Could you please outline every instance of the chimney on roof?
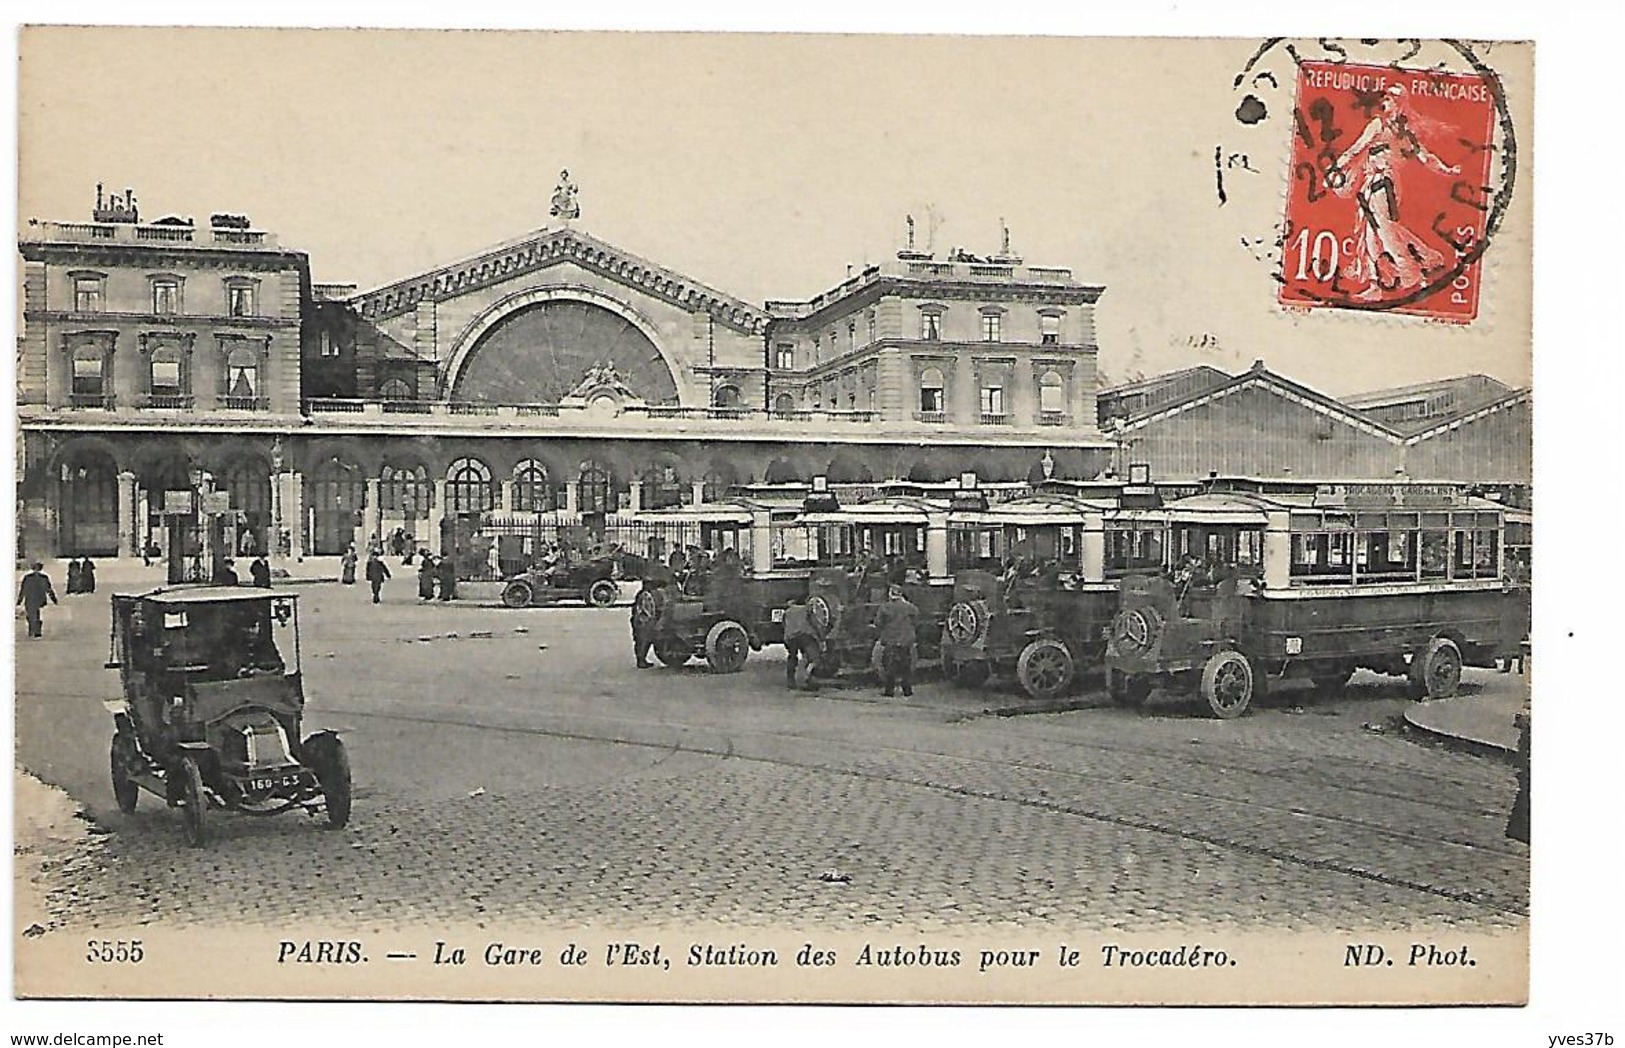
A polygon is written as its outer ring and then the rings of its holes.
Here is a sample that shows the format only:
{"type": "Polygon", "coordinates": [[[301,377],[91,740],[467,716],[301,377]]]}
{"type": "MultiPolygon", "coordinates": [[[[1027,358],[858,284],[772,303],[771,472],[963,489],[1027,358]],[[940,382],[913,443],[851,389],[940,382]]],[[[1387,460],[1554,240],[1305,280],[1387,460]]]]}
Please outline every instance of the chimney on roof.
{"type": "Polygon", "coordinates": [[[1256,373],[1266,371],[1264,359],[1255,359],[1250,370],[1256,373]]]}

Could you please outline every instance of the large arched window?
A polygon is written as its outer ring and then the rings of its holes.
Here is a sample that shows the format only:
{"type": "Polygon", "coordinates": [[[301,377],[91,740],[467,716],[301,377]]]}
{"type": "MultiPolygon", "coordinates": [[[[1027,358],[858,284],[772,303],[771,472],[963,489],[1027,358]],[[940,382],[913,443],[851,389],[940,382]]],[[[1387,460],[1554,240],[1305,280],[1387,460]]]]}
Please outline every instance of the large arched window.
{"type": "Polygon", "coordinates": [[[414,516],[427,513],[432,505],[432,488],[427,469],[420,464],[413,466],[390,465],[385,464],[380,476],[380,499],[382,511],[393,513],[401,513],[414,516]]]}
{"type": "Polygon", "coordinates": [[[226,407],[236,409],[256,409],[259,405],[261,387],[260,376],[260,358],[256,351],[246,346],[239,346],[230,350],[227,356],[225,382],[225,395],[226,407]]]}
{"type": "Polygon", "coordinates": [[[740,387],[730,384],[724,384],[716,388],[713,398],[714,406],[720,408],[736,409],[743,407],[743,400],[740,387]]]}
{"type": "Polygon", "coordinates": [[[944,380],[942,371],[934,366],[926,369],[921,373],[919,387],[920,409],[921,413],[938,414],[945,412],[944,380]]]}
{"type": "Polygon", "coordinates": [[[779,393],[774,400],[774,413],[782,415],[788,415],[796,411],[796,404],[795,397],[789,393],[779,393]]]}
{"type": "Polygon", "coordinates": [[[641,487],[641,506],[647,509],[658,509],[682,504],[683,484],[676,468],[669,464],[656,464],[651,466],[640,475],[641,487]]]}
{"type": "Polygon", "coordinates": [[[483,462],[470,456],[454,460],[448,470],[448,509],[455,514],[476,513],[490,510],[494,503],[490,470],[483,462]]]}
{"type": "Polygon", "coordinates": [[[724,464],[719,464],[719,466],[706,473],[703,479],[703,497],[706,502],[714,502],[725,498],[736,482],[734,472],[724,464]]]}
{"type": "Polygon", "coordinates": [[[410,385],[401,378],[395,377],[384,381],[379,388],[380,398],[386,400],[398,400],[403,401],[413,399],[414,395],[410,385]]]}
{"type": "Polygon", "coordinates": [[[513,476],[512,499],[513,504],[510,508],[516,512],[552,512],[555,508],[554,495],[545,465],[533,460],[526,460],[516,465],[513,476]]]}
{"type": "Polygon", "coordinates": [[[1064,381],[1058,372],[1051,370],[1042,375],[1039,382],[1039,404],[1040,412],[1045,415],[1058,415],[1065,412],[1066,402],[1064,381]]]}
{"type": "Polygon", "coordinates": [[[618,507],[617,495],[609,467],[589,459],[581,464],[578,475],[578,511],[584,513],[613,513],[618,507]]]}
{"type": "Polygon", "coordinates": [[[62,484],[59,512],[61,550],[64,555],[112,555],[118,553],[118,492],[117,469],[112,459],[102,452],[84,451],[62,464],[60,477],[62,484]]]}

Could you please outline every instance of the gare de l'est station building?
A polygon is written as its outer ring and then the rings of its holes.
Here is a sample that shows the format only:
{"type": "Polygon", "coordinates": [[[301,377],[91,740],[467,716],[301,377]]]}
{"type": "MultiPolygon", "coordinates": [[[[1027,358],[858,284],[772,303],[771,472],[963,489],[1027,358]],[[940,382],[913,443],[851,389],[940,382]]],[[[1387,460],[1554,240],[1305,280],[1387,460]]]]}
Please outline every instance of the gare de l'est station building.
{"type": "Polygon", "coordinates": [[[820,476],[842,497],[859,498],[894,480],[928,491],[972,473],[991,491],[1014,493],[1042,480],[1099,480],[1145,462],[1159,481],[1222,475],[1419,480],[1483,486],[1526,499],[1531,471],[1530,393],[1475,375],[1337,400],[1257,365],[1235,376],[1205,365],[1102,390],[1094,314],[1105,289],[1063,268],[1028,264],[1005,243],[988,255],[903,250],[808,300],[748,302],[589,235],[567,180],[554,199],[554,224],[377,289],[312,282],[310,260],[238,215],[144,220],[133,194],[99,194],[89,222],[29,220],[22,230],[23,326],[18,345],[20,556],[133,556],[195,522],[198,507],[228,524],[230,549],[297,556],[335,554],[398,528],[436,547],[446,517],[491,513],[565,523],[722,498],[740,490],[796,496],[820,476]]]}

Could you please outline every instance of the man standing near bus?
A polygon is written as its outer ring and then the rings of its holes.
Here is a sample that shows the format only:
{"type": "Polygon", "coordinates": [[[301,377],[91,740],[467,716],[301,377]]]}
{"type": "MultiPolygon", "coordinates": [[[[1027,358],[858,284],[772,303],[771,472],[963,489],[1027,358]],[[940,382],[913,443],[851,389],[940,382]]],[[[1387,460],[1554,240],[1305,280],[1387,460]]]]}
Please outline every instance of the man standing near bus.
{"type": "Polygon", "coordinates": [[[58,600],[49,578],[43,571],[43,562],[32,563],[32,570],[22,578],[16,604],[23,607],[28,627],[28,637],[37,638],[42,637],[42,622],[41,611],[46,602],[57,604],[58,600]]]}
{"type": "Polygon", "coordinates": [[[905,697],[913,695],[913,675],[916,658],[916,623],[919,609],[905,598],[901,585],[892,584],[888,589],[888,599],[876,610],[874,620],[878,641],[882,646],[882,658],[883,696],[892,697],[895,689],[899,684],[905,697]]]}

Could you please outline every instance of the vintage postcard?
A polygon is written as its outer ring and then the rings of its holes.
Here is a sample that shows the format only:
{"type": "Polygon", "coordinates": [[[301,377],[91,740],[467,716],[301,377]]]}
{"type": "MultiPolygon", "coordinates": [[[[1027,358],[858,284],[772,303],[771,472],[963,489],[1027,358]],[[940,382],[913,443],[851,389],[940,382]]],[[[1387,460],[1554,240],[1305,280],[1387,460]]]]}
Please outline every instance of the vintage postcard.
{"type": "Polygon", "coordinates": [[[20,998],[1154,1004],[1521,1004],[1529,989],[1532,477],[1531,176],[1534,47],[1520,41],[1110,38],[38,27],[20,37],[15,640],[15,991],[20,998]]]}

